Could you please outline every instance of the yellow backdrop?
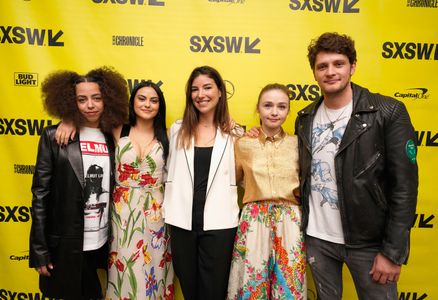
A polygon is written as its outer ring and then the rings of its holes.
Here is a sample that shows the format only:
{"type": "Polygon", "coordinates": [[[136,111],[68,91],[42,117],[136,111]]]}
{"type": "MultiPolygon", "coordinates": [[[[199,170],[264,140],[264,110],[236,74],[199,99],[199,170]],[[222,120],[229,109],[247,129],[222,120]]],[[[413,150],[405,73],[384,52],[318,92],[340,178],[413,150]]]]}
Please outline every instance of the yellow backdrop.
{"type": "MultiPolygon", "coordinates": [[[[57,122],[46,115],[42,108],[40,97],[40,84],[47,74],[58,69],[76,70],[81,73],[102,65],[111,65],[125,75],[130,86],[143,79],[160,82],[168,103],[168,125],[181,116],[184,103],[184,85],[189,74],[194,67],[207,64],[216,67],[226,79],[230,93],[229,103],[234,119],[245,126],[254,126],[258,121],[255,112],[255,103],[259,90],[267,83],[278,82],[288,85],[293,93],[291,101],[292,109],[284,129],[291,132],[297,111],[317,98],[319,89],[314,80],[306,58],[307,46],[311,39],[326,31],[335,31],[351,35],[355,39],[358,52],[357,70],[353,80],[371,90],[395,97],[405,103],[410,113],[419,138],[420,185],[416,220],[412,232],[411,256],[408,265],[403,268],[399,286],[399,299],[438,299],[438,292],[434,267],[438,264],[436,222],[437,206],[433,205],[434,191],[433,171],[438,158],[438,77],[438,14],[437,1],[394,0],[376,1],[354,0],[195,0],[187,1],[165,0],[92,0],[72,1],[50,0],[17,0],[0,2],[0,158],[0,237],[0,299],[43,299],[38,290],[36,272],[28,268],[28,237],[30,225],[31,183],[39,134],[44,126],[57,122]]],[[[356,299],[351,279],[347,278],[343,299],[356,299]]],[[[313,287],[309,286],[309,299],[315,299],[313,287]]],[[[183,298],[178,290],[178,300],[183,298]]]]}

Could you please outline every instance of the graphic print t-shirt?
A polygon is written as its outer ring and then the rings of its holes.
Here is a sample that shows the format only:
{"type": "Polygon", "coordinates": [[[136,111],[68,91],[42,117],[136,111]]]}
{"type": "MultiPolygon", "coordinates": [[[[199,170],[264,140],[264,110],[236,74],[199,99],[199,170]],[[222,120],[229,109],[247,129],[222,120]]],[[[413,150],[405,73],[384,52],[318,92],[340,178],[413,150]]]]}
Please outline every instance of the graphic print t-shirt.
{"type": "Polygon", "coordinates": [[[340,244],[344,244],[344,237],[339,209],[336,177],[335,172],[334,159],[336,155],[352,111],[352,100],[348,105],[338,109],[329,109],[322,103],[318,109],[313,122],[312,135],[312,152],[311,175],[311,191],[309,201],[310,210],[309,213],[309,222],[306,233],[311,236],[324,240],[340,244]]]}
{"type": "Polygon", "coordinates": [[[80,147],[82,155],[85,181],[85,187],[84,191],[85,195],[84,216],[84,242],[83,249],[84,251],[97,249],[104,245],[108,237],[108,209],[110,193],[110,163],[109,154],[104,135],[98,128],[93,128],[83,127],[80,131],[80,147]]]}

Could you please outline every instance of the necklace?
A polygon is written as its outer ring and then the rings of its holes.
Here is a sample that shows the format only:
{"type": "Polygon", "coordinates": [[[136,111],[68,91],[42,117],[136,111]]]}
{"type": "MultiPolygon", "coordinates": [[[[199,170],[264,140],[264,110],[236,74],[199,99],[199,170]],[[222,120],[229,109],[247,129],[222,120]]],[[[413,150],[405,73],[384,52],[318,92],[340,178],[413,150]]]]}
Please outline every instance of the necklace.
{"type": "Polygon", "coordinates": [[[340,120],[340,119],[349,106],[349,104],[347,104],[336,118],[333,122],[329,116],[326,105],[324,103],[323,105],[324,111],[326,116],[330,123],[330,127],[333,128],[334,128],[335,123],[340,120]]]}

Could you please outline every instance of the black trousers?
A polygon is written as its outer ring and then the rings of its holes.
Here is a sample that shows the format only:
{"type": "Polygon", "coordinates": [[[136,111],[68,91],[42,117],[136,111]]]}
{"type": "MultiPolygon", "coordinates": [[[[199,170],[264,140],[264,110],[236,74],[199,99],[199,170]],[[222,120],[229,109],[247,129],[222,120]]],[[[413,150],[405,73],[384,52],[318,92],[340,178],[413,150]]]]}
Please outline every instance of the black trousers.
{"type": "Polygon", "coordinates": [[[236,232],[236,228],[206,231],[200,230],[189,231],[171,225],[170,230],[172,257],[174,270],[179,280],[185,300],[224,300],[226,296],[233,246],[236,232]]]}
{"type": "Polygon", "coordinates": [[[83,252],[82,279],[82,299],[85,300],[103,299],[101,286],[99,278],[97,273],[97,269],[106,269],[108,255],[109,251],[108,244],[107,242],[104,246],[96,250],[86,251],[83,252]]]}

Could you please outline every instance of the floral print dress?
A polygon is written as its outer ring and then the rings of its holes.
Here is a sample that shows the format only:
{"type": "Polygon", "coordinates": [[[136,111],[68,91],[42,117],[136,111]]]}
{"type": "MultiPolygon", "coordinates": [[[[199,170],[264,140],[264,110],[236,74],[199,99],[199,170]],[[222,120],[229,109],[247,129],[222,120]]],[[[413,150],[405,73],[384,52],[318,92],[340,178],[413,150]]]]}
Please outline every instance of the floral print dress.
{"type": "Polygon", "coordinates": [[[124,300],[145,299],[174,299],[173,272],[170,250],[169,237],[162,215],[163,188],[162,181],[164,164],[162,147],[160,143],[155,144],[148,155],[143,158],[138,157],[127,135],[120,138],[116,150],[116,182],[112,207],[111,217],[112,237],[110,245],[108,284],[106,299],[120,299],[124,300]]]}

